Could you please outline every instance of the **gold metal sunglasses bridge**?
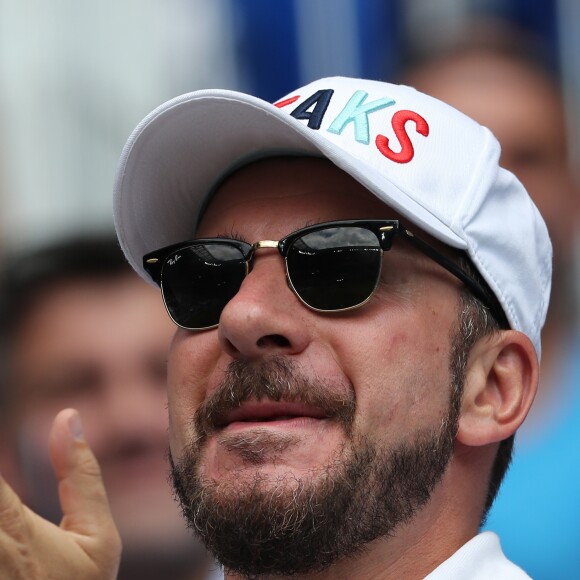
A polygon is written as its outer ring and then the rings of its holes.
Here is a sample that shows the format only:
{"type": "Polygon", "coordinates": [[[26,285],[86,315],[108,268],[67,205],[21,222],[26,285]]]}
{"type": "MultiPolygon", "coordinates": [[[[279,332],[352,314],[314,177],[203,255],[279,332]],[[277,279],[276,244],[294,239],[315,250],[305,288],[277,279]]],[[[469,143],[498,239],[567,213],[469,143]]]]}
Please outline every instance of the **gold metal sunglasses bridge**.
{"type": "Polygon", "coordinates": [[[278,247],[279,241],[269,240],[262,240],[255,242],[252,246],[252,250],[255,251],[256,249],[265,248],[272,248],[277,249],[278,247]]]}

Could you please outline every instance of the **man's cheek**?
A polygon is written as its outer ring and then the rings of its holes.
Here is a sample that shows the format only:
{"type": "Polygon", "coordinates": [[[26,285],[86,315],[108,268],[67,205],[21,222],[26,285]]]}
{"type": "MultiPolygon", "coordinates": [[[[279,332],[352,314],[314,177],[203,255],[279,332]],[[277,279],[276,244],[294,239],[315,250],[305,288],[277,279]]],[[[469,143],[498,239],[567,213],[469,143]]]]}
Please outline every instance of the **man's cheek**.
{"type": "Polygon", "coordinates": [[[357,401],[357,408],[353,428],[353,433],[357,436],[369,437],[392,442],[400,438],[400,423],[401,402],[390,398],[384,397],[379,400],[370,398],[357,401]]]}
{"type": "Polygon", "coordinates": [[[171,455],[176,462],[183,456],[183,452],[194,439],[195,436],[192,428],[193,422],[192,420],[188,423],[185,416],[169,404],[169,425],[168,429],[169,435],[169,447],[171,455]]]}
{"type": "Polygon", "coordinates": [[[219,343],[216,330],[192,332],[179,329],[174,336],[170,348],[168,358],[168,378],[175,383],[187,382],[204,386],[211,384],[212,379],[217,372],[223,372],[229,362],[219,343]]]}

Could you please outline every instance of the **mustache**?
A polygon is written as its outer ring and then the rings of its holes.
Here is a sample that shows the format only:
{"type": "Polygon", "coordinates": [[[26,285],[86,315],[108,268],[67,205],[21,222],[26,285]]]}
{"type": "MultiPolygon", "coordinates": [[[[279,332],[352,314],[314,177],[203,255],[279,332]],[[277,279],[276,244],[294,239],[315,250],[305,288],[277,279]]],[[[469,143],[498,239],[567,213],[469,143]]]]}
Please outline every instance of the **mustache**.
{"type": "Polygon", "coordinates": [[[353,389],[338,389],[316,378],[312,379],[303,372],[297,362],[280,356],[272,356],[258,363],[240,359],[229,364],[223,380],[211,397],[200,406],[196,412],[194,422],[198,443],[202,443],[211,434],[219,429],[225,415],[241,406],[244,402],[267,399],[275,401],[298,402],[316,407],[324,412],[327,417],[338,421],[349,435],[351,433],[355,415],[356,403],[353,389]]]}

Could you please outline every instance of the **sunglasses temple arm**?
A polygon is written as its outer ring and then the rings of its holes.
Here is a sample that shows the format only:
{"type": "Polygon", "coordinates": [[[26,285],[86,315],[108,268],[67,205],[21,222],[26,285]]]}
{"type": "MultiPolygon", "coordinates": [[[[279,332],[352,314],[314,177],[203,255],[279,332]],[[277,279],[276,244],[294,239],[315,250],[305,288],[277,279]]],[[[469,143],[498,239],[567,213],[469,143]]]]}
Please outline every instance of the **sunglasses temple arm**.
{"type": "Polygon", "coordinates": [[[489,308],[496,319],[503,328],[509,328],[509,324],[507,320],[504,312],[492,291],[490,290],[486,292],[481,283],[477,281],[463,271],[457,264],[437,250],[429,244],[416,236],[402,225],[399,233],[403,238],[420,251],[432,259],[460,280],[485,306],[489,308]]]}

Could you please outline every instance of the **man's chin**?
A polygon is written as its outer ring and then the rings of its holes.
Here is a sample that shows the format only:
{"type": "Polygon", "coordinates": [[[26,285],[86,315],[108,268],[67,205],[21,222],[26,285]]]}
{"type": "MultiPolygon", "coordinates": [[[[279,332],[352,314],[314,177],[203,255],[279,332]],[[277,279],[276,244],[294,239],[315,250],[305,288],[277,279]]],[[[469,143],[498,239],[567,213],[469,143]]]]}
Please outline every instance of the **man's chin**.
{"type": "Polygon", "coordinates": [[[348,445],[330,445],[324,440],[296,442],[282,452],[276,461],[253,464],[220,445],[219,437],[210,436],[201,446],[191,446],[176,463],[171,456],[173,486],[189,526],[202,539],[210,553],[225,567],[243,575],[292,575],[323,570],[339,559],[359,553],[363,547],[378,538],[392,535],[399,525],[410,520],[428,501],[433,490],[443,475],[452,453],[456,423],[452,417],[442,427],[417,433],[415,441],[391,448],[382,448],[363,437],[347,438],[348,445]],[[327,460],[315,462],[321,467],[298,471],[292,467],[295,461],[304,466],[317,442],[327,460]]]}
{"type": "Polygon", "coordinates": [[[328,464],[334,462],[345,447],[344,434],[337,428],[334,433],[328,433],[323,439],[310,437],[303,433],[277,429],[256,427],[242,430],[220,432],[210,437],[203,446],[199,466],[200,474],[203,478],[217,482],[252,477],[257,473],[269,479],[275,479],[288,475],[301,478],[319,470],[327,468],[328,464]]]}
{"type": "MultiPolygon", "coordinates": [[[[372,448],[366,447],[357,451],[350,445],[339,446],[339,451],[316,468],[298,471],[290,468],[286,462],[250,465],[225,473],[223,477],[207,477],[207,451],[212,448],[209,440],[203,457],[195,454],[182,458],[179,464],[172,463],[172,475],[174,487],[189,525],[200,537],[217,560],[228,569],[251,576],[265,573],[282,574],[295,574],[324,569],[338,558],[358,550],[361,542],[376,538],[376,530],[366,530],[362,537],[343,520],[354,521],[355,515],[365,510],[367,495],[354,492],[364,488],[363,479],[373,489],[375,453],[372,448]]],[[[371,519],[376,508],[367,506],[371,519]]]]}

